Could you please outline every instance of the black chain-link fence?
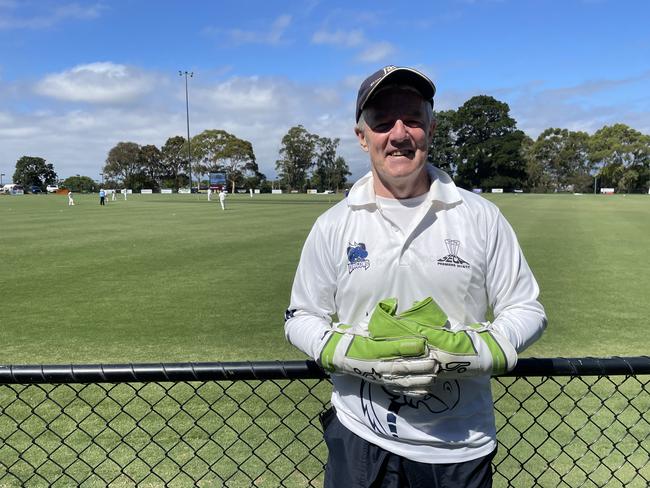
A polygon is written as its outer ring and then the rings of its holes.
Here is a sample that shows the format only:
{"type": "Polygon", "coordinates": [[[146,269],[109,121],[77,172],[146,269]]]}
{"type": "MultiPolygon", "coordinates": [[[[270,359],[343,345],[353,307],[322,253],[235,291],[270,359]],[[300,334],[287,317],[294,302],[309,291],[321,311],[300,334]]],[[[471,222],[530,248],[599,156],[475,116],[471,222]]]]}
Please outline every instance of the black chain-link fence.
{"type": "MultiPolygon", "coordinates": [[[[327,454],[317,415],[328,406],[331,387],[326,375],[309,361],[299,362],[217,363],[145,365],[13,366],[0,367],[0,486],[150,486],[294,487],[321,486],[323,467],[327,454]]],[[[599,359],[521,359],[515,371],[492,381],[498,428],[499,451],[494,463],[496,487],[650,487],[650,357],[599,359]]]]}

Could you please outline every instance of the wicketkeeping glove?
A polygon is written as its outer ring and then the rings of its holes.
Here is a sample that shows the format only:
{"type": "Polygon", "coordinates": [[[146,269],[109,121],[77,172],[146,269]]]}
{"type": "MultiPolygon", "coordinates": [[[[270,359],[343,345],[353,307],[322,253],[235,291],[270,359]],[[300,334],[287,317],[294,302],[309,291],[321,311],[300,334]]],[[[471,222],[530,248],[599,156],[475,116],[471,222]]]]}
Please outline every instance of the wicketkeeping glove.
{"type": "Polygon", "coordinates": [[[395,322],[395,318],[379,312],[378,305],[370,320],[367,331],[361,328],[340,324],[327,333],[323,340],[324,344],[318,361],[326,371],[355,375],[368,381],[382,384],[391,391],[398,392],[408,391],[412,395],[425,395],[429,387],[434,381],[438,365],[437,361],[428,357],[428,350],[425,336],[414,337],[412,333],[402,334],[394,327],[390,327],[389,322],[395,322]],[[378,330],[391,331],[389,336],[379,335],[378,330]]]}
{"type": "MultiPolygon", "coordinates": [[[[379,328],[376,333],[389,336],[389,331],[383,327],[394,327],[394,334],[398,336],[405,335],[420,336],[426,338],[430,358],[434,359],[440,363],[438,374],[442,377],[460,378],[481,375],[499,375],[511,370],[517,363],[517,352],[507,339],[499,332],[484,324],[473,324],[455,332],[446,328],[447,316],[430,297],[417,303],[411,308],[396,316],[397,320],[390,324],[386,321],[377,321],[379,328]]],[[[397,305],[396,299],[388,299],[380,302],[380,313],[388,317],[394,316],[397,305]]]]}

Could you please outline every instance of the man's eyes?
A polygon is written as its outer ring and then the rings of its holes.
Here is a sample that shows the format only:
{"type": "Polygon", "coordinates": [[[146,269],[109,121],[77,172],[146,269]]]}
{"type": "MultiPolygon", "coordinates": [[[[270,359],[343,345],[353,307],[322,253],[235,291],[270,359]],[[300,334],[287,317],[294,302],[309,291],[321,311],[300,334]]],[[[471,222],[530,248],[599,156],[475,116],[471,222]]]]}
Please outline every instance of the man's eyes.
{"type": "MultiPolygon", "coordinates": [[[[373,124],[372,129],[377,132],[387,132],[391,130],[395,124],[397,120],[391,120],[389,121],[383,121],[373,124]]],[[[403,119],[402,121],[405,126],[412,128],[420,128],[424,127],[424,122],[419,119],[403,119]]]]}

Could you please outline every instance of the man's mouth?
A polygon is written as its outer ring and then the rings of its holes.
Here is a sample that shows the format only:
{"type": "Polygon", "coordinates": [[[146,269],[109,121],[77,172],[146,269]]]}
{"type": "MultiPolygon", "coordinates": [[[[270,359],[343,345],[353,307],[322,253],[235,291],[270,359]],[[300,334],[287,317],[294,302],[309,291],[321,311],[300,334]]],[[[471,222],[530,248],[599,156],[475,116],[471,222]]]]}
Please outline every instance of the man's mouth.
{"type": "Polygon", "coordinates": [[[413,151],[409,150],[398,150],[394,151],[390,151],[387,156],[400,157],[409,157],[409,158],[413,156],[413,151]]]}

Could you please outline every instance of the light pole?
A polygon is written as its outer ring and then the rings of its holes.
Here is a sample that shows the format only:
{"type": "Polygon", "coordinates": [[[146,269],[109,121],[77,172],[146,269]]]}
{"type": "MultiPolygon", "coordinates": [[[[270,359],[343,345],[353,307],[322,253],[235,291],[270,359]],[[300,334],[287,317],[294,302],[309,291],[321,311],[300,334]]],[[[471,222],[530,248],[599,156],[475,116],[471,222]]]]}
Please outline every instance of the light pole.
{"type": "Polygon", "coordinates": [[[103,187],[104,179],[104,173],[100,173],[101,180],[101,184],[103,187]]]}
{"type": "Polygon", "coordinates": [[[188,86],[188,76],[193,78],[193,72],[183,71],[179,70],[179,76],[184,76],[185,78],[186,107],[187,133],[188,155],[188,166],[190,189],[190,193],[191,195],[192,183],[191,160],[190,138],[189,115],[189,109],[188,86]]]}
{"type": "Polygon", "coordinates": [[[2,186],[2,179],[5,175],[4,173],[0,173],[0,186],[2,186]]]}

